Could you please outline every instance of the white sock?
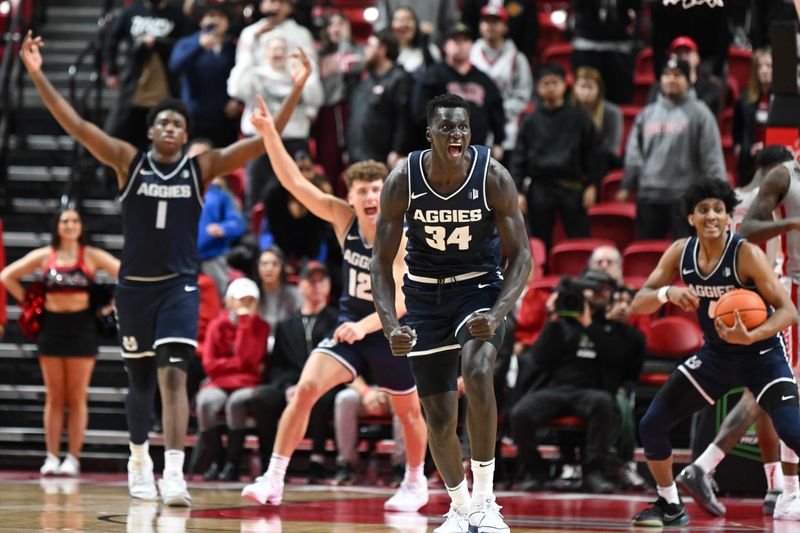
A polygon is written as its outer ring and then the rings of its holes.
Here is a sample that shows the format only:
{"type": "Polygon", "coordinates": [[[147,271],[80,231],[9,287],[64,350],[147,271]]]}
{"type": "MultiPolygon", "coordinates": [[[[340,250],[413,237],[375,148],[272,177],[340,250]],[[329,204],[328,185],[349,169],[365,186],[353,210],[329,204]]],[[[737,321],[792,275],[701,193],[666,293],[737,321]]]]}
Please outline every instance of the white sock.
{"type": "Polygon", "coordinates": [[[282,481],[285,477],[286,472],[291,458],[272,453],[267,471],[265,475],[278,479],[282,481]]]}
{"type": "Polygon", "coordinates": [[[702,469],[704,473],[707,473],[714,470],[717,466],[724,458],[725,454],[716,444],[712,443],[706,449],[694,463],[702,469]]]}
{"type": "Polygon", "coordinates": [[[763,464],[768,490],[780,490],[783,485],[782,472],[780,468],[780,462],[772,462],[763,464]]]}
{"type": "Polygon", "coordinates": [[[798,493],[798,485],[800,484],[798,480],[798,475],[784,475],[783,482],[783,493],[785,498],[793,496],[798,493]]]}
{"type": "Polygon", "coordinates": [[[470,497],[467,485],[466,476],[457,486],[452,488],[446,486],[447,491],[454,506],[460,511],[467,513],[470,502],[470,497]]]}
{"type": "Polygon", "coordinates": [[[146,441],[142,444],[135,444],[129,441],[129,447],[131,454],[131,458],[135,461],[146,461],[149,457],[149,443],[150,442],[146,441]]]}
{"type": "Polygon", "coordinates": [[[679,498],[676,484],[673,482],[670,486],[664,487],[658,486],[657,491],[658,495],[663,498],[669,503],[674,504],[679,504],[680,502],[679,498]]]}
{"type": "Polygon", "coordinates": [[[174,476],[183,476],[183,470],[185,455],[183,451],[175,449],[169,449],[164,451],[164,475],[170,474],[174,476]]]}
{"type": "Polygon", "coordinates": [[[405,468],[404,480],[410,483],[425,482],[424,469],[424,462],[417,467],[413,467],[406,463],[405,468]]]}
{"type": "Polygon", "coordinates": [[[473,475],[473,484],[472,505],[480,505],[486,497],[490,496],[493,492],[493,477],[495,466],[495,458],[488,461],[477,461],[471,458],[471,468],[473,475]]]}

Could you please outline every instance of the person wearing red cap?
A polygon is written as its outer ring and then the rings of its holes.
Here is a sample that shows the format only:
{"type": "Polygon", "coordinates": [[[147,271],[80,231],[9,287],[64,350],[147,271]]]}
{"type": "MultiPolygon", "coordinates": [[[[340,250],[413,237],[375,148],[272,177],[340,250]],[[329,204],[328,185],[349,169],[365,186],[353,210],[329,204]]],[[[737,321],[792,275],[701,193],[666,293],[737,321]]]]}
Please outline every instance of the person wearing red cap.
{"type": "MultiPolygon", "coordinates": [[[[692,38],[687,36],[679,36],[672,41],[668,49],[668,58],[686,61],[689,66],[689,73],[688,77],[690,86],[695,92],[698,99],[706,104],[715,116],[719,115],[722,107],[723,90],[719,83],[707,76],[701,74],[699,70],[701,59],[698,46],[692,38]]],[[[649,94],[648,103],[654,102],[658,94],[658,87],[656,83],[649,94]]]]}
{"type": "MultiPolygon", "coordinates": [[[[507,14],[508,35],[519,50],[526,56],[532,58],[537,54],[537,45],[539,34],[539,26],[537,4],[537,0],[463,0],[461,11],[461,21],[473,30],[479,28],[480,20],[483,14],[482,9],[486,7],[503,7],[507,14]]],[[[474,31],[473,38],[477,39],[479,35],[474,31]]]]}

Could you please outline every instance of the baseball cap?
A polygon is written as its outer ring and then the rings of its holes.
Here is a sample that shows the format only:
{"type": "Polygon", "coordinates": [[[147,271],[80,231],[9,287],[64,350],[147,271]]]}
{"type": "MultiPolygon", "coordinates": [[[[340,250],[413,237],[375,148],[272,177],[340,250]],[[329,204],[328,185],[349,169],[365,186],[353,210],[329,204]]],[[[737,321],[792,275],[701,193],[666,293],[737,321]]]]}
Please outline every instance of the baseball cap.
{"type": "Polygon", "coordinates": [[[496,17],[506,22],[508,21],[508,13],[505,7],[496,5],[489,4],[480,9],[480,13],[481,17],[496,17]]]}
{"type": "Polygon", "coordinates": [[[305,279],[316,272],[320,272],[326,276],[329,276],[329,272],[326,266],[322,262],[312,260],[306,263],[301,269],[299,274],[301,279],[305,279]]]}
{"type": "Polygon", "coordinates": [[[458,22],[450,28],[446,35],[445,40],[453,39],[459,36],[466,36],[472,39],[472,32],[471,28],[462,22],[458,22]]]}
{"type": "Polygon", "coordinates": [[[674,58],[667,61],[662,70],[662,74],[667,70],[678,70],[685,76],[687,80],[690,80],[690,67],[688,62],[684,60],[674,59],[674,58]]]}
{"type": "Polygon", "coordinates": [[[258,287],[255,282],[248,278],[239,278],[232,281],[229,285],[226,292],[226,298],[239,299],[247,297],[252,297],[258,299],[260,295],[258,287]]]}
{"type": "Polygon", "coordinates": [[[699,50],[697,45],[695,41],[691,38],[687,36],[679,36],[672,41],[668,49],[668,53],[673,53],[676,49],[681,48],[688,48],[696,52],[699,50]]]}

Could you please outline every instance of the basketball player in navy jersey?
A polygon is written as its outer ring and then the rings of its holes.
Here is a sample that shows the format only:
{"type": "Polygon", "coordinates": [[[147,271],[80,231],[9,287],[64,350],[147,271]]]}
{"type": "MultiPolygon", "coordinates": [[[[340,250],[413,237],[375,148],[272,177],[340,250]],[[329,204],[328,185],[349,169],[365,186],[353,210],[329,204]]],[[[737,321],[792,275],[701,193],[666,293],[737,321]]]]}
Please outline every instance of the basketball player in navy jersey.
{"type": "MultiPolygon", "coordinates": [[[[270,462],[265,474],[243,489],[242,496],[258,503],[281,504],[285,475],[291,456],[305,434],[311,410],[319,398],[338,384],[351,381],[368,368],[379,388],[388,393],[394,410],[402,424],[406,450],[406,473],[400,488],[384,505],[386,510],[415,512],[428,502],[427,481],[423,473],[426,444],[425,423],[421,414],[415,383],[407,361],[393,357],[388,343],[381,332],[381,326],[373,301],[369,268],[379,211],[380,192],[389,170],[383,164],[370,160],[353,164],[347,170],[345,179],[348,190],[347,201],[325,193],[304,177],[284,146],[264,102],[258,96],[260,108],[254,111],[252,123],[262,136],[269,157],[280,181],[292,195],[318,217],[331,223],[343,251],[343,291],[339,304],[340,317],[332,332],[315,347],[305,364],[295,392],[281,416],[270,462]]],[[[391,266],[401,276],[406,271],[401,254],[396,254],[391,266]]],[[[405,313],[404,305],[399,301],[398,312],[405,313]]]]}
{"type": "MultiPolygon", "coordinates": [[[[190,159],[183,155],[189,129],[189,113],[184,103],[173,99],[162,101],[150,113],[148,119],[151,148],[141,152],[129,143],[108,135],[92,123],[83,119],[55,89],[42,71],[41,40],[29,31],[23,43],[20,55],[43,100],[58,123],[100,161],[116,171],[122,209],[124,245],[115,302],[119,334],[129,382],[129,391],[126,403],[131,454],[128,464],[129,493],[135,498],[153,500],[158,498],[147,439],[151,424],[156,385],[162,394],[165,447],[164,474],[159,486],[163,503],[172,506],[187,506],[192,503],[183,476],[184,444],[189,414],[186,386],[186,369],[189,360],[195,356],[199,299],[197,290],[198,256],[196,248],[198,224],[205,187],[217,176],[229,173],[262,153],[265,147],[258,136],[190,159]]],[[[294,70],[295,88],[285,104],[277,121],[280,129],[285,125],[300,97],[303,84],[311,71],[308,62],[303,56],[303,68],[294,70]]]]}
{"type": "Polygon", "coordinates": [[[381,194],[381,209],[371,264],[373,295],[383,328],[395,355],[409,358],[425,414],[432,454],[452,501],[445,523],[434,531],[441,533],[467,531],[508,532],[492,493],[497,414],[493,385],[493,367],[503,335],[505,318],[519,297],[531,269],[531,254],[514,183],[506,169],[491,157],[489,148],[471,145],[470,116],[464,99],[447,93],[431,100],[427,106],[427,136],[432,149],[410,153],[406,164],[393,169],[381,194]],[[456,431],[458,403],[457,382],[460,355],[468,406],[467,425],[472,454],[473,494],[470,500],[462,463],[462,455],[456,431]],[[407,220],[406,262],[408,269],[403,288],[407,310],[407,325],[400,325],[395,309],[395,282],[392,264],[403,239],[403,228],[407,220]],[[501,246],[509,261],[504,271],[500,266],[501,246]]]}
{"type": "Polygon", "coordinates": [[[745,386],[752,392],[760,406],[768,413],[779,436],[791,449],[800,450],[800,414],[797,385],[787,360],[787,352],[780,332],[797,321],[797,310],[775,275],[765,253],[757,246],[727,231],[730,215],[738,201],[730,185],[721,180],[704,180],[691,186],[684,196],[690,226],[695,230],[695,236],[675,241],[665,253],[632,303],[632,312],[639,314],[650,314],[669,301],[687,311],[696,311],[705,339],[703,347],[694,355],[681,364],[657,394],[640,423],[640,435],[649,468],[657,484],[658,500],[632,518],[633,525],[649,527],[680,526],[689,523],[689,517],[679,496],[672,472],[672,453],[668,434],[678,423],[699,409],[712,404],[732,387],[745,386]],[[757,291],[768,306],[768,316],[764,323],[749,330],[745,328],[736,310],[734,326],[728,327],[718,318],[713,320],[713,307],[723,294],[738,287],[757,291]],[[670,285],[677,275],[686,286],[670,285]]]}

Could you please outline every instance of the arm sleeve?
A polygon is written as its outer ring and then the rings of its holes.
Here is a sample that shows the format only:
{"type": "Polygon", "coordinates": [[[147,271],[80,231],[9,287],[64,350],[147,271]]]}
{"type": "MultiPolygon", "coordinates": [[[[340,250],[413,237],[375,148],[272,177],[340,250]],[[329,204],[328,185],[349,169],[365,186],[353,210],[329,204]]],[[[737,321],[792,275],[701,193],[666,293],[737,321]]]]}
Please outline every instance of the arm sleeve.
{"type": "Polygon", "coordinates": [[[227,242],[231,242],[245,234],[247,228],[245,219],[241,211],[235,204],[231,197],[226,193],[223,203],[223,219],[220,223],[225,233],[225,238],[227,242]]]}

